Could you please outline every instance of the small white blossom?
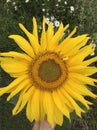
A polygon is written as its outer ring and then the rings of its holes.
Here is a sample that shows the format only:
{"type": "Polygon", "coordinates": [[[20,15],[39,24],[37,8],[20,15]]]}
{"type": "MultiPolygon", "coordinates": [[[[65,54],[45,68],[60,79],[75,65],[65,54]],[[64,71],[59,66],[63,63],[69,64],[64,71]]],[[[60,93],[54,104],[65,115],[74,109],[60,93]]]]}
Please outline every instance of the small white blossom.
{"type": "Polygon", "coordinates": [[[65,7],[63,10],[64,11],[66,11],[65,7]]]}
{"type": "Polygon", "coordinates": [[[6,3],[11,2],[11,0],[6,0],[6,3]]]}
{"type": "Polygon", "coordinates": [[[94,56],[95,54],[95,52],[94,52],[90,54],[90,56],[94,56]]]}
{"type": "Polygon", "coordinates": [[[11,3],[14,5],[16,5],[16,2],[11,3]]]}
{"type": "MultiPolygon", "coordinates": [[[[95,52],[93,52],[89,55],[92,56],[96,55],[95,54],[95,52]]],[[[94,49],[96,46],[96,44],[94,43],[92,45],[94,49]]]]}
{"type": "Polygon", "coordinates": [[[61,2],[61,0],[58,0],[58,2],[61,2]]]}
{"type": "Polygon", "coordinates": [[[47,12],[46,15],[49,16],[49,12],[47,12]]]}
{"type": "Polygon", "coordinates": [[[43,4],[42,2],[42,6],[45,6],[44,2],[43,4]]]}
{"type": "Polygon", "coordinates": [[[49,24],[50,22],[50,18],[47,17],[46,19],[46,23],[49,24]]]}
{"type": "Polygon", "coordinates": [[[55,27],[59,27],[60,23],[60,22],[56,20],[54,23],[55,27]]]}
{"type": "Polygon", "coordinates": [[[64,4],[67,5],[67,1],[64,1],[64,4]]]}
{"type": "Polygon", "coordinates": [[[56,7],[60,6],[58,5],[60,4],[56,4],[56,7]]]}
{"type": "Polygon", "coordinates": [[[52,21],[56,18],[54,16],[51,16],[51,21],[52,21]]]}
{"type": "Polygon", "coordinates": [[[42,11],[45,12],[45,9],[43,7],[42,11]]]}
{"type": "Polygon", "coordinates": [[[71,13],[72,12],[74,11],[74,6],[70,6],[71,13]]]}
{"type": "Polygon", "coordinates": [[[16,12],[18,9],[18,7],[16,6],[14,8],[16,12]]]}
{"type": "Polygon", "coordinates": [[[94,43],[92,44],[95,49],[96,45],[96,44],[94,43]]]}
{"type": "Polygon", "coordinates": [[[28,3],[29,1],[30,0],[25,0],[25,3],[28,3]]]}

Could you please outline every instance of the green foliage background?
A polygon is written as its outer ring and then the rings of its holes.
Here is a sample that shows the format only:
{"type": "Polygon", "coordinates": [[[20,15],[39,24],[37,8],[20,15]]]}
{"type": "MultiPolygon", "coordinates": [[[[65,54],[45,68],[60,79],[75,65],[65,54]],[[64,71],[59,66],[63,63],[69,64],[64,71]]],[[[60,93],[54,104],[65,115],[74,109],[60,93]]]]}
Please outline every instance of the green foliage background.
{"type": "MultiPolygon", "coordinates": [[[[97,44],[97,0],[90,0],[92,1],[86,0],[29,0],[28,2],[25,0],[9,0],[9,2],[5,0],[0,0],[0,50],[1,52],[14,50],[15,51],[19,51],[19,49],[17,46],[12,40],[8,39],[8,35],[13,34],[20,34],[24,35],[19,28],[18,25],[19,22],[23,23],[31,32],[32,28],[32,22],[31,20],[34,15],[37,19],[39,25],[40,31],[42,31],[40,27],[43,15],[50,19],[54,16],[54,20],[62,21],[65,26],[68,22],[70,25],[70,30],[71,30],[76,26],[78,27],[78,31],[77,34],[80,34],[87,33],[91,36],[94,41],[95,44],[97,44]],[[69,9],[73,6],[74,10],[69,9]]],[[[0,98],[0,130],[30,130],[32,125],[28,121],[25,116],[25,110],[18,115],[13,117],[11,113],[11,109],[15,106],[11,103],[6,102],[6,94],[0,98]]],[[[57,126],[56,129],[57,130],[97,130],[97,101],[92,99],[94,103],[94,105],[88,113],[84,114],[82,119],[77,118],[72,120],[71,125],[66,125],[70,123],[67,119],[64,119],[64,123],[62,127],[57,126]]],[[[8,75],[3,72],[3,70],[0,70],[0,87],[8,85],[11,81],[12,80],[8,75]]],[[[97,55],[97,49],[96,47],[95,55],[97,55]]],[[[94,89],[95,93],[97,93],[97,90],[94,89]]],[[[96,77],[97,79],[97,75],[93,75],[96,77]]],[[[97,65],[96,62],[95,65],[97,65]]]]}

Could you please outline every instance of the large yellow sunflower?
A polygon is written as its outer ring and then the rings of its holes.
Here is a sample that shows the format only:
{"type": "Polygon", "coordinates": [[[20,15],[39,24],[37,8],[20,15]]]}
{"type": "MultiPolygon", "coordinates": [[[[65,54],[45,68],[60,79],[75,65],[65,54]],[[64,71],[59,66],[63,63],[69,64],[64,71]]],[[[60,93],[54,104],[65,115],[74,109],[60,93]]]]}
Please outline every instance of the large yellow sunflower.
{"type": "Polygon", "coordinates": [[[48,121],[53,127],[55,123],[56,124],[62,125],[63,121],[64,114],[69,120],[71,111],[75,111],[78,116],[81,116],[81,112],[84,112],[83,108],[78,104],[78,102],[82,103],[88,110],[92,103],[85,99],[85,96],[89,96],[95,99],[97,96],[90,91],[87,87],[87,85],[94,86],[97,81],[89,76],[97,72],[97,68],[89,65],[97,60],[97,56],[90,59],[85,60],[87,56],[89,56],[94,50],[92,43],[88,44],[87,43],[91,38],[86,34],[80,35],[76,37],[72,36],[76,33],[76,28],[63,40],[62,40],[64,36],[64,32],[68,29],[69,25],[63,26],[63,24],[61,23],[58,30],[54,33],[54,29],[52,23],[49,24],[47,30],[45,26],[46,24],[46,20],[44,16],[43,21],[43,27],[40,39],[38,38],[37,25],[36,19],[33,16],[33,32],[30,33],[22,24],[19,24],[20,29],[27,35],[29,41],[19,35],[10,35],[9,38],[13,39],[17,44],[23,51],[22,53],[12,51],[8,52],[0,53],[0,61],[1,66],[5,72],[7,72],[10,76],[16,78],[9,85],[0,89],[0,96],[6,93],[9,93],[7,100],[8,101],[17,94],[20,96],[12,112],[14,116],[15,115],[22,111],[23,108],[26,107],[26,115],[30,122],[34,121],[43,121],[46,116],[48,121]]]}

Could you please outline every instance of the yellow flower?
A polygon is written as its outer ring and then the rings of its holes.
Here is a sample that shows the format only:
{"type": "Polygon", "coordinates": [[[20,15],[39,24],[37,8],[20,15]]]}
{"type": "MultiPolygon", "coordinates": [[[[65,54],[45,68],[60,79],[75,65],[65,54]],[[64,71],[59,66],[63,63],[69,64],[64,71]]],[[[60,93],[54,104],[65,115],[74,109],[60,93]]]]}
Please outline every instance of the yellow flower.
{"type": "Polygon", "coordinates": [[[47,31],[45,26],[46,22],[45,16],[43,19],[43,27],[40,39],[38,38],[37,25],[36,19],[33,16],[33,33],[31,33],[21,24],[19,24],[20,29],[27,35],[29,42],[20,35],[10,35],[9,38],[13,39],[17,44],[23,51],[22,53],[12,51],[3,53],[0,53],[1,68],[11,76],[16,79],[7,86],[0,89],[0,96],[6,93],[9,93],[7,100],[8,101],[17,94],[20,95],[16,105],[12,111],[13,115],[15,115],[22,111],[23,108],[26,107],[26,115],[30,122],[34,121],[43,121],[46,116],[49,123],[53,126],[56,124],[62,125],[63,121],[64,114],[70,120],[70,113],[75,111],[77,115],[81,117],[81,113],[85,111],[78,105],[77,101],[81,103],[88,109],[92,103],[85,99],[85,96],[89,96],[95,99],[97,96],[90,91],[87,85],[94,86],[97,81],[89,76],[97,72],[97,68],[89,65],[97,60],[97,57],[85,60],[87,56],[91,54],[94,50],[92,43],[88,44],[87,43],[90,38],[87,34],[80,35],[76,37],[72,37],[76,32],[76,28],[62,41],[64,34],[64,32],[68,29],[69,25],[63,26],[63,24],[61,23],[58,30],[54,33],[52,22],[48,25],[47,31]]]}

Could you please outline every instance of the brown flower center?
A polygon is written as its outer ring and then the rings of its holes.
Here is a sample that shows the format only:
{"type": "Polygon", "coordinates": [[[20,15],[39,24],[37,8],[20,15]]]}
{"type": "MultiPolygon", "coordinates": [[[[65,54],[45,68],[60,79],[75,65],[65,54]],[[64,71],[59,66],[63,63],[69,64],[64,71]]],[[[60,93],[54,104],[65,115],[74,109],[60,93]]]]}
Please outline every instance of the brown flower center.
{"type": "Polygon", "coordinates": [[[32,66],[31,67],[31,75],[33,83],[33,85],[42,89],[48,89],[50,90],[55,89],[59,87],[65,82],[67,78],[68,72],[65,61],[63,61],[61,57],[56,53],[52,52],[46,52],[42,54],[41,53],[38,57],[37,56],[33,62],[32,66]]]}

